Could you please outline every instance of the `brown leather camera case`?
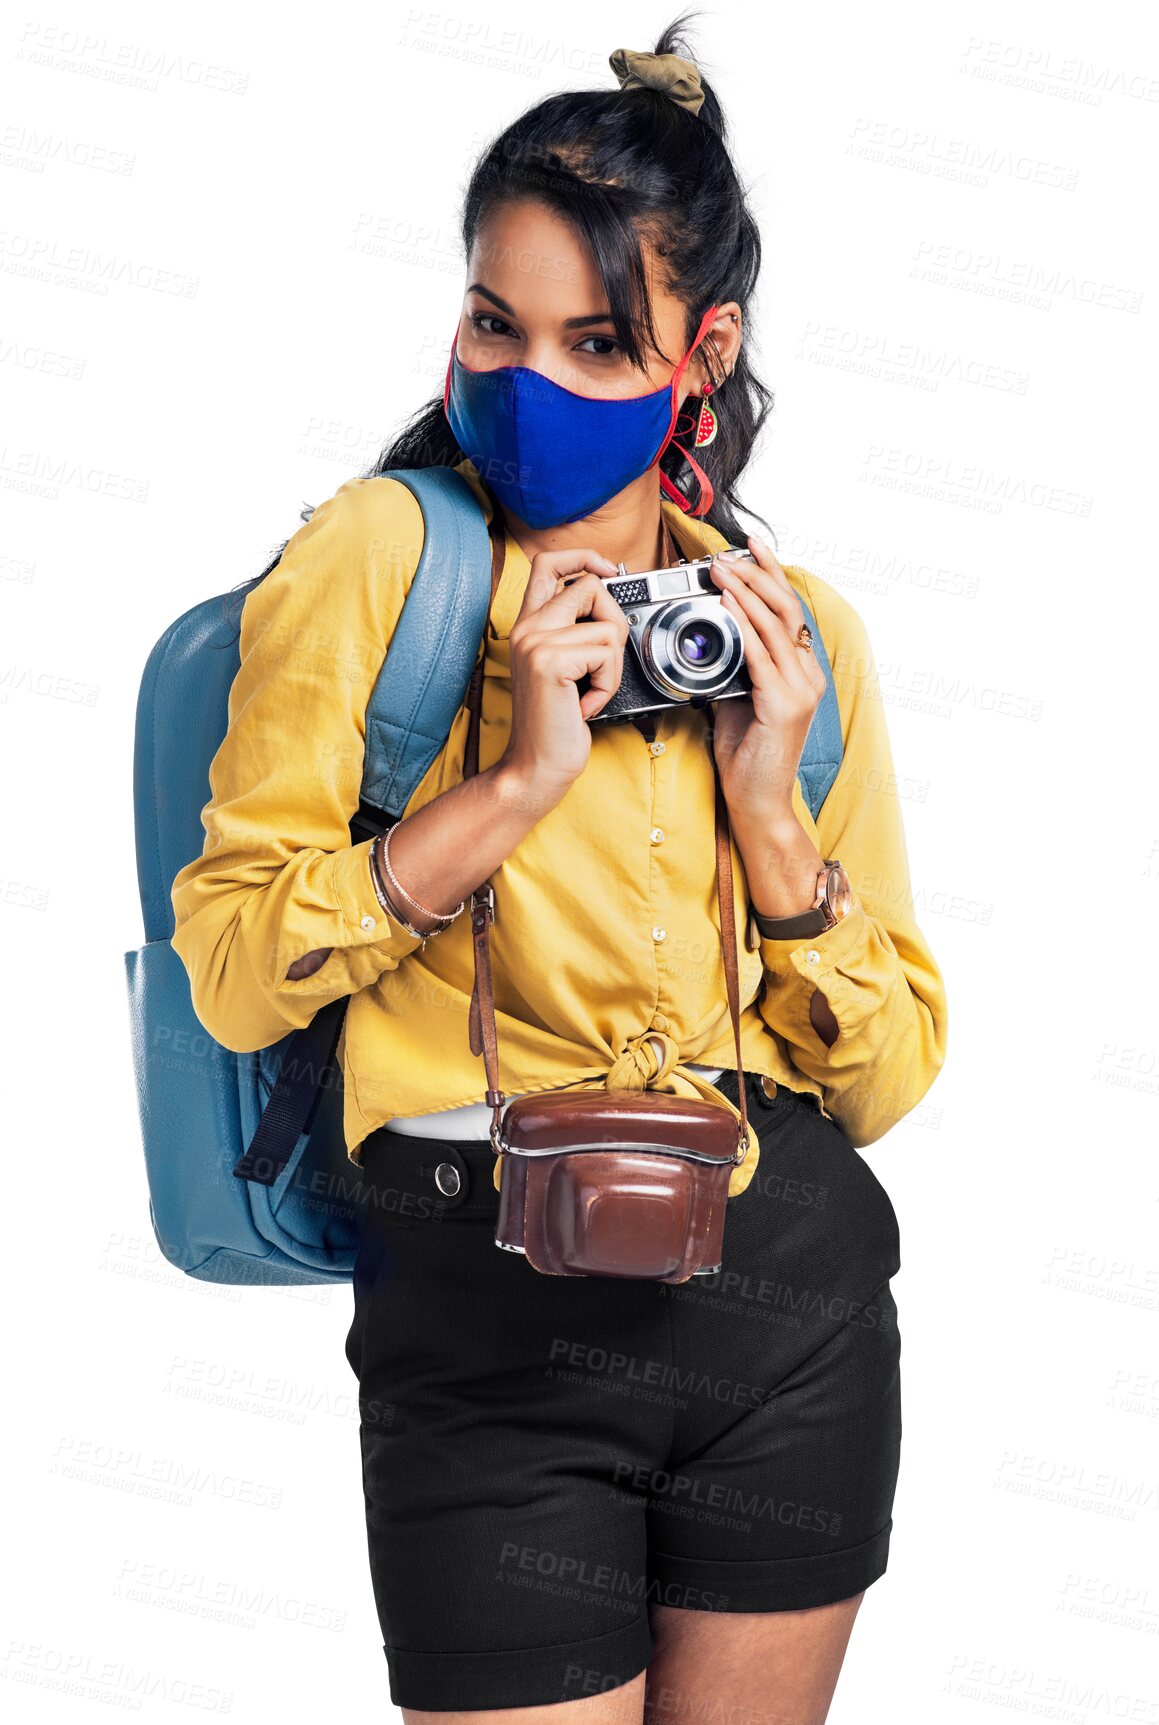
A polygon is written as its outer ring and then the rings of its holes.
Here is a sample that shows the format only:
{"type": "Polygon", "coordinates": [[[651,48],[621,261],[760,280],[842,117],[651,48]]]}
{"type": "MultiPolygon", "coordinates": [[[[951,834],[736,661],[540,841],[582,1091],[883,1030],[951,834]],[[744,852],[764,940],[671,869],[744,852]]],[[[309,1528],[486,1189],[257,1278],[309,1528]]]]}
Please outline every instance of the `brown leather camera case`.
{"type": "MultiPolygon", "coordinates": [[[[541,1274],[646,1278],[677,1283],[720,1267],[730,1176],[748,1148],[746,1086],[741,1052],[738,965],[732,865],[726,803],[716,774],[716,863],[725,975],[736,1050],[741,1122],[723,1104],[661,1092],[564,1087],[522,1094],[507,1102],[498,1085],[498,1056],[488,934],[496,910],[489,882],[474,891],[471,902],[476,976],[468,1024],[472,1051],[484,1057],[492,1116],[491,1141],[502,1158],[495,1245],[520,1253],[541,1274]]],[[[477,771],[482,675],[480,658],[467,691],[470,721],[465,758],[465,777],[477,771]]],[[[502,536],[498,508],[492,526],[492,598],[501,569],[497,558],[502,536]]]]}

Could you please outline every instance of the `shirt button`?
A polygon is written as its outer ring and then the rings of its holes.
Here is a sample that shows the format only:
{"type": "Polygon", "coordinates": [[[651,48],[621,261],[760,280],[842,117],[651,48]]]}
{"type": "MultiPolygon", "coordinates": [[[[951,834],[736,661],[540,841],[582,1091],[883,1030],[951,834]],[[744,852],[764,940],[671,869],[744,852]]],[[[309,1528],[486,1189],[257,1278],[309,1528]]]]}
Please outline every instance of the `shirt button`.
{"type": "Polygon", "coordinates": [[[805,954],[806,961],[810,963],[816,963],[820,961],[820,953],[815,949],[809,949],[805,954]]]}
{"type": "Polygon", "coordinates": [[[664,829],[655,826],[650,833],[650,838],[653,843],[659,843],[663,841],[665,836],[664,829]]]}
{"type": "Polygon", "coordinates": [[[652,755],[657,756],[665,752],[666,745],[664,741],[656,739],[649,744],[649,751],[652,755]]]}
{"type": "Polygon", "coordinates": [[[652,939],[656,942],[661,942],[666,939],[667,932],[665,928],[658,926],[654,926],[651,931],[652,939]]]}
{"type": "Polygon", "coordinates": [[[374,929],[376,925],[375,919],[369,915],[364,915],[360,923],[361,928],[368,931],[374,929]]]}
{"type": "Polygon", "coordinates": [[[657,1012],[653,1016],[651,1028],[665,1033],[669,1027],[669,1019],[662,1013],[657,1012]]]}

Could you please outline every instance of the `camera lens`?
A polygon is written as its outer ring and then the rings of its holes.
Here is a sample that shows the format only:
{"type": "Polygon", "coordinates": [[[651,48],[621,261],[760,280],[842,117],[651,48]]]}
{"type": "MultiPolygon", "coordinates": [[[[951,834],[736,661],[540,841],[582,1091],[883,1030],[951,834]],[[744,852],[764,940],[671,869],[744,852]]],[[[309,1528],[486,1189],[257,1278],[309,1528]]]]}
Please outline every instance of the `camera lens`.
{"type": "Polygon", "coordinates": [[[723,654],[725,647],[723,635],[716,625],[702,618],[695,618],[682,625],[676,632],[673,644],[674,652],[687,663],[698,669],[702,669],[718,660],[723,654]]]}

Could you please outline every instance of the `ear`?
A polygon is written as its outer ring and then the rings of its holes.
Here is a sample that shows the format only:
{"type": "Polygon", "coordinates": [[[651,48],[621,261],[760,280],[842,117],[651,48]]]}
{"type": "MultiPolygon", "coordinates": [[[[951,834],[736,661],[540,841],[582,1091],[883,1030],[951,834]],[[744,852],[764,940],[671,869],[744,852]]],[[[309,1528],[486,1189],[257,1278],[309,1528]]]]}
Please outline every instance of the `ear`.
{"type": "Polygon", "coordinates": [[[737,301],[728,301],[721,304],[690,364],[690,393],[702,397],[705,384],[711,381],[715,390],[720,387],[722,379],[730,374],[735,366],[740,353],[742,320],[740,307],[737,301]],[[715,348],[718,358],[711,373],[702,351],[710,344],[715,348]]]}

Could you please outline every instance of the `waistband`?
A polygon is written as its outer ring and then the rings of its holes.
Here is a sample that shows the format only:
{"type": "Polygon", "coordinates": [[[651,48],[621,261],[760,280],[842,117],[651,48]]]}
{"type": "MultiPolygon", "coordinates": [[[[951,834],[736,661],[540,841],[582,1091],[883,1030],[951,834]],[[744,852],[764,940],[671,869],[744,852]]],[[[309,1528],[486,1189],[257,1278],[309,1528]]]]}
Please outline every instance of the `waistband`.
{"type": "MultiPolygon", "coordinates": [[[[435,1220],[448,1213],[495,1217],[499,1196],[493,1181],[495,1154],[489,1139],[428,1138],[398,1133],[381,1126],[363,1140],[358,1195],[366,1207],[419,1220],[435,1220]]],[[[768,1097],[757,1074],[746,1072],[746,1106],[758,1139],[762,1139],[776,1116],[791,1108],[818,1109],[814,1094],[794,1091],[784,1085],[774,1085],[775,1096],[768,1097]]],[[[716,1083],[722,1094],[739,1107],[736,1070],[726,1069],[716,1083]]]]}

